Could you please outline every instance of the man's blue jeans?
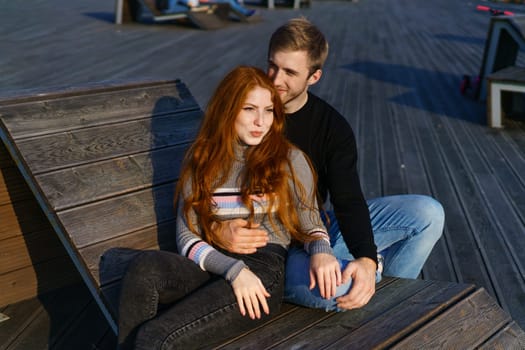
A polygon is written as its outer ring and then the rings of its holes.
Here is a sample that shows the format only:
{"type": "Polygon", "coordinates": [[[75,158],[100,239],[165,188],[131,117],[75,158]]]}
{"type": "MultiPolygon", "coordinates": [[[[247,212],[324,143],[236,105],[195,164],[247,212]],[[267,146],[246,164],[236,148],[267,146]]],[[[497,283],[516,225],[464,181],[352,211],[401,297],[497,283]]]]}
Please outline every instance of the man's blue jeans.
{"type": "MultiPolygon", "coordinates": [[[[442,234],[444,223],[444,212],[440,203],[428,196],[416,195],[399,195],[376,198],[368,201],[374,239],[380,253],[384,259],[383,275],[406,278],[416,278],[419,274],[432,249],[442,234]]],[[[309,307],[320,308],[327,310],[338,310],[336,305],[335,298],[347,294],[351,287],[352,281],[338,287],[336,297],[327,300],[321,297],[317,287],[309,291],[309,256],[302,248],[293,248],[289,249],[286,268],[285,301],[309,307]]],[[[343,239],[333,212],[329,212],[331,225],[329,231],[333,250],[343,269],[354,258],[349,252],[343,239]]],[[[376,273],[376,282],[380,281],[381,275],[376,273]]]]}

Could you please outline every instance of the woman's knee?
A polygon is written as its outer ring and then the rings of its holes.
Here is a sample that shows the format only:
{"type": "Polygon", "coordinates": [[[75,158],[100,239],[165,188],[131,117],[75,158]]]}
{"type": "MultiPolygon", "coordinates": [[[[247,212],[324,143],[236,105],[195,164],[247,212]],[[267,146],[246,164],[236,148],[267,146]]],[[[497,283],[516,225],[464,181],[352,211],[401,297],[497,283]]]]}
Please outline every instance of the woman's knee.
{"type": "Polygon", "coordinates": [[[160,260],[160,256],[159,251],[143,251],[134,258],[129,265],[126,274],[147,277],[156,274],[162,267],[160,260]]]}

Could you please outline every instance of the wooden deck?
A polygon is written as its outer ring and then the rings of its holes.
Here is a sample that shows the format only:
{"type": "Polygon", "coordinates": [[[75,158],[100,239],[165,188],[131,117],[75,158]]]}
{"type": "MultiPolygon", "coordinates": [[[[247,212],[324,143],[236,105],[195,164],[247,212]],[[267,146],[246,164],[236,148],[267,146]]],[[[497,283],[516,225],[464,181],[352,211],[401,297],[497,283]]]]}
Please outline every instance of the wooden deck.
{"type": "MultiPolygon", "coordinates": [[[[479,72],[490,16],[474,10],[477,2],[447,0],[423,3],[415,0],[346,2],[314,0],[311,9],[260,9],[263,20],[254,24],[235,23],[216,31],[204,31],[174,24],[117,26],[113,24],[113,2],[100,0],[80,0],[73,2],[63,0],[35,1],[2,3],[0,34],[0,96],[10,96],[15,90],[75,85],[106,80],[137,78],[165,80],[178,78],[183,79],[203,108],[219,78],[237,64],[253,64],[264,67],[267,39],[275,28],[289,18],[304,14],[324,31],[331,43],[331,52],[321,81],[313,90],[329,101],[346,116],[355,130],[359,145],[361,178],[366,197],[403,193],[431,194],[443,203],[447,217],[444,237],[437,245],[423,272],[423,279],[469,283],[485,288],[521,327],[525,328],[525,127],[524,121],[507,120],[503,130],[493,130],[486,127],[486,104],[459,95],[459,85],[463,74],[475,75],[479,72]]],[[[114,338],[98,307],[82,283],[37,298],[0,308],[12,320],[0,323],[0,349],[29,349],[113,348],[114,338]]],[[[493,3],[524,13],[525,7],[493,3]]]]}

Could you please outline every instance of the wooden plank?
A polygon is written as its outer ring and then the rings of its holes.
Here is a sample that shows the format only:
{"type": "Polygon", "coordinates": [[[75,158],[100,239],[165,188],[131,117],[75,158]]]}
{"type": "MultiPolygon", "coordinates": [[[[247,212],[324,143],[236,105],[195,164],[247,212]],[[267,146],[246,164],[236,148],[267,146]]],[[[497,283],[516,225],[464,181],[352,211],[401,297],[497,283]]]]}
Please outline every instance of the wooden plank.
{"type": "MultiPolygon", "coordinates": [[[[30,349],[35,350],[42,349],[55,348],[55,343],[64,336],[64,333],[76,322],[88,321],[81,315],[88,305],[93,303],[92,299],[84,285],[78,284],[57,290],[53,293],[41,295],[37,300],[39,305],[39,311],[24,330],[24,337],[16,337],[7,349],[11,350],[20,349],[30,349]]],[[[93,322],[91,325],[85,324],[86,328],[91,330],[97,322],[93,322]]],[[[92,321],[96,321],[93,317],[92,321]]]]}
{"type": "Polygon", "coordinates": [[[66,251],[53,230],[45,230],[21,236],[15,236],[1,241],[2,249],[0,255],[0,275],[36,264],[41,263],[52,258],[61,257],[66,257],[66,251]]]}
{"type": "MultiPolygon", "coordinates": [[[[58,119],[63,118],[69,109],[73,110],[71,118],[77,120],[65,129],[53,129],[46,134],[41,134],[42,124],[36,123],[31,131],[26,125],[18,124],[13,112],[4,108],[2,137],[19,163],[26,180],[30,182],[33,191],[74,262],[91,289],[95,298],[110,322],[112,329],[115,326],[96,290],[98,286],[98,276],[93,276],[77,249],[90,245],[156,226],[173,218],[173,201],[174,181],[178,174],[179,165],[188,142],[194,138],[202,113],[186,88],[182,87],[187,104],[180,103],[174,96],[162,96],[155,100],[153,110],[135,117],[121,117],[127,108],[101,106],[91,110],[82,105],[93,101],[87,96],[74,97],[74,92],[67,96],[56,94],[56,99],[64,99],[47,108],[55,108],[58,119]],[[112,231],[110,236],[98,231],[93,238],[90,234],[95,232],[82,225],[87,222],[101,222],[112,223],[108,228],[112,231]],[[106,124],[101,125],[102,119],[95,118],[84,123],[82,113],[106,115],[106,124]],[[64,210],[58,214],[53,204],[64,210]],[[35,176],[40,172],[41,177],[35,182],[35,176]],[[7,134],[9,130],[14,131],[14,135],[7,134]],[[122,220],[112,220],[120,215],[122,220]],[[148,188],[160,183],[160,187],[148,188]],[[113,213],[114,217],[110,218],[107,213],[113,213]],[[51,200],[46,196],[49,190],[51,200]]],[[[147,102],[150,97],[146,88],[142,87],[141,96],[131,98],[130,109],[147,102]]],[[[18,106],[34,103],[29,96],[2,102],[15,110],[18,106]]],[[[99,255],[92,255],[93,272],[98,274],[99,255]]],[[[145,238],[151,241],[159,238],[158,232],[149,229],[150,235],[145,238]]],[[[36,112],[36,119],[49,117],[53,112],[46,110],[40,114],[36,112]]],[[[36,103],[30,111],[44,109],[41,104],[36,103]]],[[[124,93],[119,102],[128,103],[123,89],[124,93]]],[[[146,247],[165,245],[158,241],[146,247]]],[[[113,99],[118,98],[118,91],[113,91],[113,99]]],[[[103,95],[109,93],[107,89],[99,93],[103,95]]],[[[88,91],[79,95],[89,95],[88,91]]]]}
{"type": "MultiPolygon", "coordinates": [[[[388,102],[388,96],[391,88],[388,79],[375,83],[376,94],[375,113],[378,117],[378,138],[380,146],[381,168],[382,196],[395,195],[407,192],[407,185],[404,168],[402,166],[402,151],[400,147],[400,129],[399,124],[396,119],[388,102]]],[[[385,66],[379,65],[372,74],[386,77],[389,76],[389,68],[385,66]]],[[[386,45],[386,42],[391,39],[389,35],[383,31],[379,36],[379,45],[386,45]]]]}
{"type": "Polygon", "coordinates": [[[38,299],[34,298],[20,302],[15,305],[10,305],[2,311],[11,318],[7,321],[0,323],[0,350],[5,350],[12,344],[15,339],[23,335],[24,331],[43,310],[38,299]]]}
{"type": "MultiPolygon", "coordinates": [[[[322,313],[318,315],[319,310],[293,310],[283,318],[274,319],[256,330],[224,344],[223,349],[240,349],[251,348],[255,342],[263,348],[282,349],[296,348],[307,349],[317,349],[326,347],[363,348],[358,335],[362,332],[372,332],[378,329],[368,330],[369,327],[375,327],[376,322],[388,322],[389,318],[384,314],[399,314],[391,325],[383,325],[382,333],[391,328],[394,333],[401,330],[408,323],[398,318],[402,318],[400,309],[407,307],[416,314],[422,313],[422,309],[442,308],[473,290],[473,286],[458,285],[440,282],[435,283],[419,280],[394,280],[388,282],[380,288],[372,301],[365,308],[339,313],[322,313]],[[310,318],[304,317],[303,312],[312,314],[310,318]],[[428,305],[419,307],[423,300],[428,305]]],[[[363,347],[367,348],[383,337],[379,333],[372,336],[368,333],[369,339],[360,339],[367,342],[363,347]]]]}
{"type": "MultiPolygon", "coordinates": [[[[384,95],[377,103],[384,105],[380,123],[382,145],[381,149],[383,162],[382,174],[385,191],[383,195],[406,193],[426,194],[433,195],[428,178],[428,173],[418,143],[418,137],[414,129],[419,123],[411,118],[412,114],[407,107],[420,103],[414,95],[414,81],[410,79],[411,74],[407,74],[406,69],[412,65],[393,65],[387,64],[394,54],[395,46],[400,45],[399,38],[413,35],[405,26],[399,27],[396,22],[388,20],[384,24],[384,28],[381,32],[377,49],[381,50],[388,59],[382,60],[372,67],[370,74],[380,80],[378,88],[384,95]]],[[[424,117],[424,113],[418,113],[419,118],[424,117]]]]}
{"type": "MultiPolygon", "coordinates": [[[[525,126],[523,122],[521,123],[509,120],[509,125],[512,125],[513,128],[509,128],[505,130],[504,135],[507,140],[510,147],[513,147],[518,154],[517,161],[512,163],[517,169],[523,169],[524,165],[519,159],[523,159],[523,150],[525,150],[525,137],[523,137],[523,131],[525,131],[525,126]]],[[[521,171],[520,174],[524,174],[521,171]]]]}
{"type": "Polygon", "coordinates": [[[499,349],[525,349],[525,333],[515,322],[511,322],[510,324],[505,327],[499,332],[490,339],[479,347],[480,350],[499,349]]]}
{"type": "MultiPolygon", "coordinates": [[[[411,94],[406,93],[396,99],[404,105],[417,108],[413,110],[406,108],[408,121],[412,125],[413,135],[417,141],[417,150],[423,160],[431,190],[435,197],[445,204],[446,226],[444,236],[437,245],[427,264],[425,277],[445,280],[472,281],[471,275],[464,275],[457,269],[465,263],[479,263],[481,259],[470,253],[465,255],[466,243],[464,249],[451,244],[455,239],[451,239],[451,234],[460,242],[468,242],[472,241],[470,228],[465,223],[464,215],[453,184],[450,180],[450,170],[445,156],[450,152],[456,152],[456,150],[442,150],[436,135],[442,132],[442,126],[438,113],[432,113],[436,111],[442,113],[439,106],[435,106],[432,99],[436,92],[430,92],[436,84],[442,84],[442,74],[433,73],[430,69],[439,69],[433,65],[426,69],[417,68],[408,69],[418,59],[424,59],[427,55],[431,55],[432,45],[424,39],[425,34],[417,32],[414,38],[419,44],[418,57],[412,57],[413,61],[406,65],[406,70],[398,73],[398,79],[402,79],[403,83],[411,88],[411,94]]],[[[483,273],[476,275],[475,280],[483,279],[483,273]]],[[[431,62],[428,58],[425,62],[431,62]]]]}
{"type": "MultiPolygon", "coordinates": [[[[0,306],[16,302],[73,282],[77,280],[72,264],[68,263],[55,269],[54,273],[63,273],[60,277],[56,276],[40,283],[39,278],[45,278],[51,274],[47,271],[42,271],[50,262],[60,258],[62,262],[69,262],[63,247],[47,219],[33,197],[25,181],[16,167],[1,168],[0,177],[0,215],[2,223],[0,227],[0,241],[3,248],[0,257],[0,275],[4,285],[5,292],[0,294],[0,306]]],[[[8,154],[11,163],[3,163],[10,166],[15,166],[8,154]]],[[[7,152],[2,143],[2,151],[7,152]]],[[[50,266],[55,266],[52,262],[50,266]]]]}
{"type": "Polygon", "coordinates": [[[16,165],[13,161],[7,149],[4,144],[0,141],[0,169],[16,167],[16,165]]]}
{"type": "Polygon", "coordinates": [[[171,251],[176,251],[176,244],[173,238],[173,233],[175,229],[175,221],[169,221],[156,226],[151,227],[111,239],[80,249],[79,251],[89,269],[97,282],[101,285],[120,279],[131,258],[136,254],[122,254],[118,251],[113,252],[112,248],[123,249],[128,248],[138,252],[142,250],[151,249],[159,249],[171,251]]]}
{"type": "Polygon", "coordinates": [[[520,161],[522,156],[512,143],[506,142],[504,134],[487,132],[485,138],[479,138],[473,130],[466,130],[479,148],[479,155],[475,158],[482,158],[486,167],[483,173],[477,169],[473,170],[484,175],[479,177],[480,182],[480,186],[484,188],[483,192],[486,198],[491,198],[487,203],[493,214],[493,217],[498,220],[501,231],[506,232],[505,237],[514,244],[519,244],[514,247],[516,250],[525,249],[525,246],[517,233],[516,227],[520,227],[525,219],[525,184],[519,170],[525,171],[525,163],[520,161]],[[487,174],[493,175],[490,179],[485,179],[487,174]],[[492,186],[486,189],[487,184],[492,186]],[[486,182],[491,180],[491,184],[486,182]],[[498,209],[503,209],[500,213],[498,209]]]}
{"type": "Polygon", "coordinates": [[[48,230],[51,228],[49,222],[43,213],[41,208],[33,198],[30,199],[16,202],[16,203],[0,206],[0,216],[2,219],[2,225],[0,225],[0,241],[9,238],[26,234],[48,230]]]}
{"type": "MultiPolygon", "coordinates": [[[[283,311],[281,315],[271,320],[258,328],[248,332],[242,336],[231,340],[218,347],[218,349],[249,349],[253,348],[253,344],[258,344],[261,349],[266,348],[273,348],[282,344],[286,346],[292,347],[299,344],[292,342],[286,342],[290,339],[295,340],[295,337],[302,338],[306,334],[315,336],[316,329],[311,328],[322,322],[325,330],[328,326],[325,325],[326,321],[334,325],[338,321],[350,318],[357,324],[360,322],[365,322],[364,318],[374,318],[374,312],[378,312],[379,306],[378,300],[383,300],[388,291],[403,285],[411,287],[402,289],[398,295],[399,299],[391,300],[392,303],[399,302],[405,293],[410,290],[410,293],[415,293],[418,287],[411,283],[405,283],[393,278],[387,278],[379,284],[377,293],[372,302],[366,306],[367,311],[363,311],[355,310],[343,313],[327,312],[323,310],[298,307],[283,311]]],[[[337,339],[338,334],[331,332],[325,332],[326,337],[324,340],[328,342],[333,339],[337,339]]],[[[420,281],[419,288],[424,288],[427,284],[420,281]]],[[[313,347],[321,345],[319,344],[314,344],[313,347]]]]}
{"type": "MultiPolygon", "coordinates": [[[[482,252],[487,255],[487,259],[490,263],[490,268],[492,283],[496,286],[497,296],[503,308],[511,313],[523,307],[523,296],[525,292],[525,282],[522,277],[525,276],[525,266],[519,255],[525,248],[522,234],[525,230],[524,217],[517,211],[511,196],[525,197],[525,185],[521,184],[512,172],[511,166],[507,163],[501,161],[501,155],[494,152],[496,146],[491,142],[491,138],[483,139],[476,135],[470,134],[471,138],[480,149],[466,155],[476,175],[476,181],[486,204],[488,220],[494,224],[494,232],[479,231],[479,239],[482,245],[482,252]],[[506,286],[510,283],[515,283],[514,288],[497,288],[501,286],[506,286]]],[[[525,322],[525,315],[517,318],[517,322],[525,322]]]]}
{"type": "MultiPolygon", "coordinates": [[[[434,176],[433,171],[438,171],[445,168],[443,161],[440,157],[425,157],[425,150],[430,151],[429,147],[422,144],[431,144],[431,130],[428,126],[421,122],[421,118],[429,118],[425,114],[414,118],[411,113],[405,113],[406,109],[396,104],[391,104],[392,112],[396,117],[396,122],[399,126],[399,138],[403,151],[402,160],[407,180],[408,193],[425,194],[435,198],[437,193],[441,193],[440,189],[447,193],[447,203],[454,202],[455,206],[447,204],[445,225],[455,228],[457,219],[449,216],[449,212],[454,212],[454,208],[459,205],[455,199],[453,189],[449,188],[446,177],[442,176],[443,170],[439,176],[434,176]]],[[[446,226],[442,237],[436,244],[431,254],[424,265],[422,274],[425,278],[448,281],[457,281],[458,277],[455,272],[448,244],[448,234],[446,226]]],[[[412,103],[418,105],[422,103],[417,99],[407,95],[407,89],[403,87],[397,87],[397,100],[404,104],[412,103]]]]}
{"type": "Polygon", "coordinates": [[[55,343],[52,349],[62,350],[87,348],[94,349],[96,344],[99,343],[110,329],[100,310],[99,305],[90,298],[90,302],[78,317],[71,322],[65,333],[60,334],[57,338],[55,343]]]}
{"type": "Polygon", "coordinates": [[[399,131],[393,115],[389,109],[386,109],[381,115],[385,118],[389,118],[392,122],[385,124],[387,123],[382,122],[380,127],[381,132],[379,136],[382,144],[381,149],[382,157],[382,180],[384,191],[383,195],[395,195],[407,192],[407,185],[404,167],[401,158],[399,141],[400,137],[396,135],[399,131]]]}
{"type": "Polygon", "coordinates": [[[58,211],[88,203],[97,201],[143,189],[150,186],[174,181],[178,178],[181,162],[188,145],[184,144],[164,148],[151,152],[137,154],[65,169],[40,175],[36,177],[51,206],[58,211]]]}
{"type": "Polygon", "coordinates": [[[27,199],[32,198],[32,194],[20,173],[16,167],[7,167],[3,168],[0,168],[0,206],[27,199]]]}
{"type": "MultiPolygon", "coordinates": [[[[444,118],[442,122],[444,132],[448,134],[448,149],[447,156],[450,156],[450,152],[455,152],[461,164],[458,168],[458,173],[452,172],[453,180],[458,182],[458,192],[467,210],[467,218],[472,225],[476,243],[483,258],[491,283],[481,285],[487,288],[491,294],[496,296],[503,308],[510,311],[523,303],[519,301],[525,290],[525,284],[520,273],[516,268],[517,263],[512,261],[516,255],[513,251],[512,244],[506,244],[505,232],[509,230],[514,231],[520,226],[525,228],[512,212],[508,205],[508,201],[493,174],[488,168],[491,161],[487,161],[484,151],[478,148],[491,143],[484,132],[473,133],[475,128],[484,129],[480,126],[473,127],[465,123],[452,118],[444,118]],[[497,207],[503,212],[493,216],[491,206],[497,207]],[[514,288],[500,288],[517,281],[518,285],[514,288]],[[508,225],[504,222],[499,220],[508,220],[508,225]]],[[[444,101],[451,98],[444,88],[434,92],[436,106],[443,106],[444,101]]],[[[469,108],[464,104],[460,104],[454,109],[463,115],[468,115],[477,109],[469,108]]]]}
{"type": "Polygon", "coordinates": [[[95,86],[91,89],[74,87],[66,92],[59,92],[53,91],[32,95],[28,95],[24,98],[11,98],[0,100],[0,116],[14,139],[20,139],[61,132],[82,128],[93,127],[109,123],[115,123],[148,117],[162,109],[162,113],[167,113],[171,111],[198,110],[198,106],[189,92],[179,81],[156,82],[122,85],[116,88],[111,87],[112,83],[108,82],[106,86],[95,86]]]}
{"type": "Polygon", "coordinates": [[[523,130],[511,129],[501,133],[491,133],[487,136],[493,140],[494,150],[499,156],[499,161],[494,161],[494,165],[495,175],[501,180],[499,181],[506,189],[506,194],[511,199],[512,203],[515,208],[514,212],[525,222],[525,197],[523,194],[523,190],[525,182],[525,162],[523,162],[524,157],[525,141],[521,145],[514,140],[519,141],[520,136],[523,137],[523,130]],[[507,165],[502,169],[495,165],[499,163],[503,162],[507,165]]]}
{"type": "MultiPolygon", "coordinates": [[[[369,154],[366,161],[362,158],[358,165],[360,170],[360,181],[361,181],[365,198],[373,198],[381,196],[382,192],[381,181],[381,163],[379,149],[379,143],[377,121],[378,115],[374,113],[376,105],[372,105],[359,112],[370,116],[360,122],[360,130],[357,131],[361,140],[358,148],[362,153],[369,154]]],[[[362,98],[367,99],[373,99],[376,97],[371,93],[372,89],[369,82],[364,87],[364,93],[362,98]]]]}
{"type": "Polygon", "coordinates": [[[395,345],[392,349],[422,348],[469,349],[473,349],[483,343],[492,335],[511,321],[510,316],[501,309],[493,298],[488,295],[484,289],[479,289],[474,293],[449,309],[416,332],[395,345]]]}
{"type": "MultiPolygon", "coordinates": [[[[405,143],[404,162],[407,170],[408,184],[411,193],[418,193],[431,195],[442,203],[446,203],[445,210],[445,229],[442,238],[438,241],[424,267],[423,272],[425,278],[440,280],[460,281],[462,277],[457,275],[456,265],[462,263],[466,260],[471,261],[472,257],[458,254],[449,245],[451,241],[450,232],[461,236],[468,235],[469,229],[465,224],[460,204],[448,177],[448,169],[435,139],[433,125],[429,121],[431,115],[423,114],[406,113],[399,118],[406,120],[405,132],[401,137],[405,143]],[[419,180],[420,174],[424,174],[424,178],[419,180]],[[406,144],[412,140],[413,144],[406,144]],[[457,262],[458,258],[462,262],[457,262]]],[[[397,99],[402,103],[411,104],[418,108],[424,108],[423,102],[419,96],[408,95],[402,88],[401,97],[397,99]]],[[[406,77],[409,85],[413,84],[418,78],[414,73],[406,77]]]]}
{"type": "Polygon", "coordinates": [[[30,266],[4,274],[0,275],[0,284],[2,287],[2,292],[0,295],[0,305],[5,305],[36,296],[40,293],[44,293],[63,286],[73,283],[78,282],[78,273],[71,262],[69,257],[62,256],[30,266]]]}
{"type": "MultiPolygon", "coordinates": [[[[468,167],[462,151],[466,145],[460,145],[455,137],[452,126],[446,127],[450,118],[442,118],[436,113],[432,113],[422,120],[428,129],[427,133],[421,135],[422,140],[429,140],[422,143],[426,159],[431,168],[429,176],[436,187],[437,199],[445,204],[446,212],[447,238],[454,268],[460,282],[468,282],[477,281],[491,293],[495,294],[486,265],[485,257],[481,251],[472,248],[480,246],[478,235],[479,230],[490,231],[492,225],[486,223],[486,216],[480,214],[484,209],[484,205],[476,188],[473,176],[468,167]]],[[[433,74],[423,81],[416,73],[412,79],[420,81],[416,85],[421,91],[421,96],[427,100],[422,102],[422,108],[432,111],[442,111],[442,103],[447,97],[446,91],[435,91],[432,87],[440,84],[440,75],[433,74]],[[441,101],[437,98],[430,98],[438,95],[441,101]]],[[[432,50],[429,42],[422,46],[422,54],[432,56],[432,50]]],[[[437,57],[432,57],[432,62],[437,61],[437,57]]],[[[433,65],[438,67],[437,62],[433,65]]]]}
{"type": "Polygon", "coordinates": [[[449,287],[442,287],[447,283],[441,284],[441,289],[432,282],[417,280],[399,280],[379,290],[370,303],[360,309],[335,314],[331,317],[306,329],[301,333],[288,337],[282,342],[276,342],[274,349],[288,349],[296,346],[305,349],[317,349],[326,347],[339,348],[348,348],[349,344],[355,349],[370,348],[375,344],[385,340],[384,338],[389,336],[389,332],[385,328],[379,333],[372,336],[368,333],[373,331],[377,322],[384,327],[392,327],[391,332],[395,333],[403,329],[404,325],[409,324],[415,319],[422,317],[419,313],[424,313],[425,306],[417,304],[422,296],[434,297],[438,289],[452,299],[459,297],[459,294],[468,292],[470,287],[462,286],[454,291],[449,287]],[[402,317],[396,313],[402,313],[400,308],[414,308],[412,316],[408,316],[408,312],[402,317]],[[392,318],[392,325],[384,325],[391,319],[386,317],[387,313],[392,318]],[[361,333],[367,332],[368,339],[361,337],[361,333]],[[399,320],[404,317],[409,317],[411,320],[399,320]]]}
{"type": "Polygon", "coordinates": [[[59,218],[69,238],[77,249],[142,229],[170,220],[174,217],[173,207],[174,185],[170,183],[153,189],[148,189],[98,202],[58,213],[59,218]]]}
{"type": "Polygon", "coordinates": [[[216,348],[217,349],[253,349],[255,343],[261,349],[265,349],[270,348],[284,339],[304,330],[327,318],[331,317],[332,314],[320,309],[310,309],[297,306],[289,310],[283,312],[267,323],[262,326],[251,331],[216,348]]]}
{"type": "MultiPolygon", "coordinates": [[[[457,284],[451,283],[436,282],[431,284],[426,288],[399,303],[391,309],[384,309],[385,311],[362,327],[345,332],[339,340],[330,344],[330,346],[335,348],[348,347],[350,343],[350,348],[354,349],[373,348],[387,348],[437,315],[474,290],[474,286],[470,285],[457,284]]],[[[397,289],[392,291],[397,294],[397,289]]]]}
{"type": "Polygon", "coordinates": [[[76,166],[89,162],[98,161],[132,154],[140,152],[146,152],[152,149],[187,143],[195,137],[197,125],[201,115],[200,111],[183,114],[160,116],[150,119],[137,120],[111,125],[104,125],[72,132],[67,132],[46,136],[36,137],[19,141],[16,146],[22,155],[24,160],[33,176],[44,172],[76,166]]]}

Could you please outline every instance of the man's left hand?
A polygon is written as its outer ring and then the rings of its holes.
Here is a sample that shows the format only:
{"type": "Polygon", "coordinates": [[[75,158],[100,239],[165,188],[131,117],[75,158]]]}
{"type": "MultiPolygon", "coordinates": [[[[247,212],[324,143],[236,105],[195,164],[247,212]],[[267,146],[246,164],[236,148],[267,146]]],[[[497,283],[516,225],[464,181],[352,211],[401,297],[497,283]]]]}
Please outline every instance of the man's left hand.
{"type": "Polygon", "coordinates": [[[363,257],[350,262],[344,270],[342,275],[343,283],[346,283],[351,277],[353,281],[351,289],[349,293],[336,299],[338,308],[349,310],[362,307],[367,304],[375,293],[376,264],[371,258],[363,257]]]}

